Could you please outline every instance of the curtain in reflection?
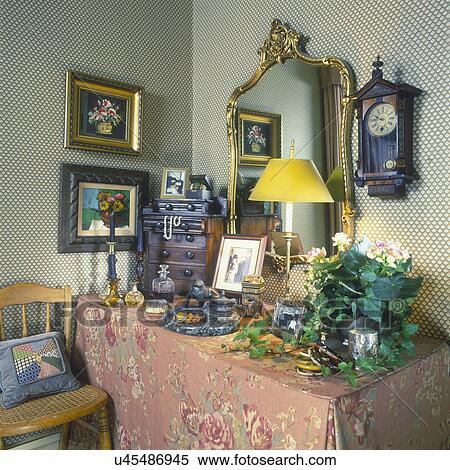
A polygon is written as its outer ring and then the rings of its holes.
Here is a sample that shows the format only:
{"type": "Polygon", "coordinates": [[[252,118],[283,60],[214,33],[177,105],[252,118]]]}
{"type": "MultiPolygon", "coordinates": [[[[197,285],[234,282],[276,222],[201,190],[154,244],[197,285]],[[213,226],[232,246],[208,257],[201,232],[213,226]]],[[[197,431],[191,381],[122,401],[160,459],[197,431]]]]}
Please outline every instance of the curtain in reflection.
{"type": "MultiPolygon", "coordinates": [[[[341,124],[341,116],[340,103],[342,96],[342,90],[340,74],[335,67],[327,67],[321,69],[321,82],[323,107],[324,125],[324,138],[326,161],[326,180],[330,175],[336,166],[340,165],[339,158],[339,131],[341,124]]],[[[329,222],[330,234],[333,235],[337,232],[342,230],[342,225],[343,203],[336,203],[334,204],[329,204],[329,222]]]]}

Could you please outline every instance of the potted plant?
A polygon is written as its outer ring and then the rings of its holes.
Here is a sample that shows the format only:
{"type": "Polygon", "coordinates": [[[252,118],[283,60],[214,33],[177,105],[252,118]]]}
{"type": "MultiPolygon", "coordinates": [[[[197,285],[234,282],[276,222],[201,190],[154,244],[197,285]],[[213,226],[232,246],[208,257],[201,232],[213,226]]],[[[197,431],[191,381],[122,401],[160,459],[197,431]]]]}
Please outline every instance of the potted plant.
{"type": "Polygon", "coordinates": [[[309,279],[307,287],[308,292],[305,302],[315,320],[315,330],[323,329],[335,332],[343,339],[347,337],[348,330],[355,327],[368,327],[377,329],[381,334],[399,332],[405,319],[411,314],[411,308],[422,282],[422,277],[411,277],[412,256],[395,241],[379,241],[373,242],[366,238],[354,243],[343,233],[338,233],[332,238],[338,252],[327,258],[325,249],[314,248],[308,253],[311,265],[308,273],[309,279]]]}
{"type": "MultiPolygon", "coordinates": [[[[308,253],[310,264],[308,271],[307,295],[304,299],[306,310],[304,314],[302,337],[289,340],[290,346],[299,347],[318,341],[321,334],[325,331],[334,331],[343,338],[347,329],[357,326],[375,326],[380,333],[381,338],[377,358],[358,358],[357,363],[359,369],[365,372],[383,373],[398,367],[404,363],[403,353],[415,355],[415,347],[410,337],[418,331],[418,325],[406,322],[422,282],[422,277],[411,277],[412,260],[410,254],[395,241],[378,241],[374,243],[365,237],[355,243],[343,233],[337,233],[333,238],[333,244],[338,248],[336,254],[328,257],[325,248],[314,248],[308,253]]],[[[238,344],[238,348],[248,350],[251,358],[257,358],[269,353],[283,354],[288,352],[283,345],[274,345],[264,336],[271,332],[271,319],[265,319],[246,325],[234,339],[238,344]]],[[[353,386],[358,387],[358,381],[353,362],[339,362],[339,373],[353,386]]],[[[329,367],[322,366],[322,375],[328,375],[332,372],[329,367]]]]}

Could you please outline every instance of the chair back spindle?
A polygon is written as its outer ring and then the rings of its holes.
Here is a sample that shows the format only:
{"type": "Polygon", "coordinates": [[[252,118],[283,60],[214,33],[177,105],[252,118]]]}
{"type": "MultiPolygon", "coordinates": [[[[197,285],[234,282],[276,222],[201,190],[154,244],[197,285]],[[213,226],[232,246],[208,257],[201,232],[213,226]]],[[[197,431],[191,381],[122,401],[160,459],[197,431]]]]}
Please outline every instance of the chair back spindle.
{"type": "Polygon", "coordinates": [[[24,303],[22,306],[22,337],[27,337],[28,335],[28,329],[26,311],[26,306],[24,303]]]}
{"type": "Polygon", "coordinates": [[[0,341],[6,340],[5,339],[4,327],[3,318],[3,309],[0,308],[0,341]]]}
{"type": "Polygon", "coordinates": [[[31,283],[20,283],[11,285],[0,290],[0,341],[6,340],[3,308],[7,306],[18,305],[22,305],[22,337],[27,337],[29,333],[26,304],[35,303],[45,303],[45,332],[50,332],[52,327],[51,322],[51,304],[64,303],[63,313],[64,317],[64,332],[66,343],[66,347],[69,354],[71,349],[72,306],[72,292],[70,286],[66,285],[62,288],[53,288],[31,283]]]}
{"type": "Polygon", "coordinates": [[[48,301],[46,304],[46,321],[45,332],[48,333],[51,331],[51,317],[50,308],[50,304],[48,301]]]}

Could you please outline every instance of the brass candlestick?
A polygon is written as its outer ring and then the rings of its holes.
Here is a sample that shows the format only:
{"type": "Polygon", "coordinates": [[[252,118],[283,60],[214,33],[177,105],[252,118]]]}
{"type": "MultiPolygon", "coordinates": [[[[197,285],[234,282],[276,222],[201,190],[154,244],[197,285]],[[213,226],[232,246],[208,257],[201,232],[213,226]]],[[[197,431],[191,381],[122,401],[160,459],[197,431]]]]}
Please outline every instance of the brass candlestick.
{"type": "Polygon", "coordinates": [[[117,278],[115,279],[110,279],[108,283],[108,287],[107,294],[104,296],[102,298],[101,304],[106,306],[113,307],[117,306],[118,303],[121,298],[118,292],[119,279],[117,278]]]}
{"type": "Polygon", "coordinates": [[[118,292],[119,279],[117,277],[116,270],[115,241],[108,241],[107,244],[109,248],[108,259],[108,289],[106,295],[102,297],[101,302],[102,304],[111,307],[115,307],[121,298],[118,292]]]}

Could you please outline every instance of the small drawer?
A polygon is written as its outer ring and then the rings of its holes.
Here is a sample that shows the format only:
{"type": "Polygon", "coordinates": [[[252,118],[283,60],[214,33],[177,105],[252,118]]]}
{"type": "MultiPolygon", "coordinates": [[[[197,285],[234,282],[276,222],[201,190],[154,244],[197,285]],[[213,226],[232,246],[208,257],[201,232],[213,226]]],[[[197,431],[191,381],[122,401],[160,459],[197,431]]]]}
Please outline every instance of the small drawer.
{"type": "Polygon", "coordinates": [[[177,247],[158,245],[150,248],[148,258],[149,262],[166,263],[172,263],[174,262],[188,264],[204,265],[206,261],[206,251],[192,248],[177,247]]]}
{"type": "MultiPolygon", "coordinates": [[[[182,219],[180,225],[176,227],[174,225],[172,232],[174,234],[201,234],[205,233],[205,220],[201,218],[196,218],[186,217],[182,219]]],[[[144,231],[151,231],[157,233],[164,233],[164,217],[159,216],[151,218],[144,218],[144,231]]]]}
{"type": "Polygon", "coordinates": [[[186,233],[188,234],[174,233],[169,241],[165,239],[162,233],[148,232],[148,242],[150,251],[164,247],[170,246],[171,247],[183,247],[199,249],[206,249],[206,235],[200,234],[186,233]]]}
{"type": "MultiPolygon", "coordinates": [[[[176,285],[176,280],[189,281],[191,282],[197,279],[205,280],[206,273],[205,266],[199,266],[191,265],[186,263],[182,264],[174,264],[170,262],[167,262],[170,272],[169,277],[173,279],[176,285]]],[[[149,275],[152,275],[151,279],[157,277],[159,268],[159,263],[149,263],[147,266],[149,275]]]]}

